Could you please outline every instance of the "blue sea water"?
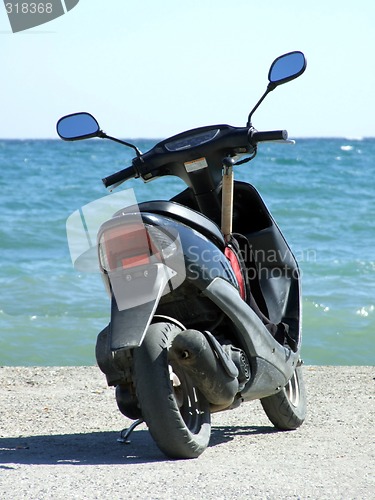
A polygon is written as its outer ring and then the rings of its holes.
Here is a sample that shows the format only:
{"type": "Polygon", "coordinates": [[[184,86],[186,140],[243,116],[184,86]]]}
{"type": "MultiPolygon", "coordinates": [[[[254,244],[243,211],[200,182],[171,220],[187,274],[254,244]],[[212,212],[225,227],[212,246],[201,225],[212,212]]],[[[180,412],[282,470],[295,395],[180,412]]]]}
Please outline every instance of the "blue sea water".
{"type": "MultiPolygon", "coordinates": [[[[107,194],[100,179],[130,164],[133,152],[113,143],[96,140],[68,143],[56,140],[0,140],[0,365],[83,365],[95,363],[94,348],[97,334],[108,322],[109,303],[99,274],[80,273],[72,268],[66,237],[65,223],[69,215],[82,206],[107,194]]],[[[236,170],[236,178],[253,183],[261,193],[299,261],[303,276],[303,360],[309,364],[374,365],[375,352],[375,139],[300,139],[295,146],[268,144],[260,148],[256,159],[236,170]]],[[[182,182],[173,178],[163,178],[147,185],[136,179],[124,186],[134,188],[138,201],[149,199],[167,199],[183,188],[182,182]]],[[[141,150],[146,151],[157,141],[135,141],[141,150]]]]}

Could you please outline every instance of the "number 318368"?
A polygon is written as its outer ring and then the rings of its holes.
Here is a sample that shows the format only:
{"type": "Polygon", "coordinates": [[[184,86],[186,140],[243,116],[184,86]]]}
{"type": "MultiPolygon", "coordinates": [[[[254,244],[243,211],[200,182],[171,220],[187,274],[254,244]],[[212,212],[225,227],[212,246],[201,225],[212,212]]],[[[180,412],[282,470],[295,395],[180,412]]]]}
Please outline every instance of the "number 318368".
{"type": "Polygon", "coordinates": [[[8,3],[5,4],[6,10],[8,14],[51,14],[53,10],[53,6],[52,3],[41,3],[43,2],[35,3],[19,3],[14,3],[16,4],[8,3]]]}

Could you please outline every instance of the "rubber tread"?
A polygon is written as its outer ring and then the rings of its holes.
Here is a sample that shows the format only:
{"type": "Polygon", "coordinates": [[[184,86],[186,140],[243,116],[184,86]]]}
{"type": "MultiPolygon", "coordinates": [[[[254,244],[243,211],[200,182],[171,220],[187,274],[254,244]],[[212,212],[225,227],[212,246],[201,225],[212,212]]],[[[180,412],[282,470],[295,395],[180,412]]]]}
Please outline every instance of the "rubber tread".
{"type": "MultiPolygon", "coordinates": [[[[168,349],[174,336],[182,330],[177,325],[170,323],[157,323],[151,325],[141,346],[134,351],[134,359],[135,381],[137,396],[144,419],[154,440],[163,453],[172,458],[197,458],[207,447],[209,442],[211,429],[209,405],[202,395],[197,392],[200,411],[193,415],[190,422],[186,423],[177,404],[170,378],[168,360],[168,349]]],[[[184,379],[183,374],[178,374],[188,391],[192,386],[188,379],[184,379]]]]}
{"type": "Polygon", "coordinates": [[[274,395],[261,399],[262,406],[269,419],[274,426],[280,430],[294,430],[302,425],[306,417],[306,394],[301,366],[297,366],[295,373],[298,381],[299,395],[298,405],[294,406],[289,399],[286,388],[284,388],[279,392],[274,395]]]}

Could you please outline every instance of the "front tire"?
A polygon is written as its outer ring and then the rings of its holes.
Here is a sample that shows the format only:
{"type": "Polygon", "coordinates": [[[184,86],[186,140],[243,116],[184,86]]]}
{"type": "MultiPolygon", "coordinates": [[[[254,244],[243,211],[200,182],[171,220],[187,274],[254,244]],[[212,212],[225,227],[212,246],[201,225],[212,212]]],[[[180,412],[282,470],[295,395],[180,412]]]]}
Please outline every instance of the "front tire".
{"type": "Polygon", "coordinates": [[[306,394],[302,371],[302,367],[298,365],[287,385],[279,392],[271,396],[261,399],[261,403],[266,414],[275,427],[281,430],[293,430],[301,426],[305,419],[306,415],[306,394]]]}
{"type": "Polygon", "coordinates": [[[181,328],[171,323],[154,323],[148,329],[142,345],[134,351],[134,361],[135,383],[137,396],[143,417],[153,438],[158,446],[169,458],[196,458],[207,448],[211,432],[209,403],[192,383],[187,375],[169,359],[168,351],[174,336],[181,332],[181,328]]]}

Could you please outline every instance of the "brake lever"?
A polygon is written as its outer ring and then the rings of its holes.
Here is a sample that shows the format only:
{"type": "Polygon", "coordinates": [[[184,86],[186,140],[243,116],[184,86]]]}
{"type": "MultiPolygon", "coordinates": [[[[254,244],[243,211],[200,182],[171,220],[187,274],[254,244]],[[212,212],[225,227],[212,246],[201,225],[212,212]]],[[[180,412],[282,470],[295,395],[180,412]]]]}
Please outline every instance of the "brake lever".
{"type": "Polygon", "coordinates": [[[293,145],[297,142],[295,140],[287,139],[283,139],[279,140],[265,141],[262,142],[272,143],[276,143],[287,144],[293,145]]]}
{"type": "Polygon", "coordinates": [[[107,188],[109,192],[111,192],[125,182],[125,180],[122,180],[114,184],[107,188]]]}

